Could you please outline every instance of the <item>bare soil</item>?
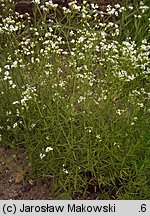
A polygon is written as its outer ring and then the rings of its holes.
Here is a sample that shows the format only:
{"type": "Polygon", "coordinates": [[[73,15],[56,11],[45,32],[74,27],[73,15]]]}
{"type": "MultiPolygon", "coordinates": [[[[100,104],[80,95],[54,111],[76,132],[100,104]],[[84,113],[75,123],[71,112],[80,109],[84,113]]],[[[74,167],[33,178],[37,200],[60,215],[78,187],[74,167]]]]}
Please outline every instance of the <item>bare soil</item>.
{"type": "Polygon", "coordinates": [[[10,200],[8,199],[17,200],[45,200],[49,199],[51,193],[50,188],[50,181],[46,180],[36,180],[38,181],[27,180],[25,181],[21,175],[21,171],[24,170],[25,162],[25,153],[20,150],[19,151],[13,150],[9,148],[0,147],[0,200],[10,200]]]}

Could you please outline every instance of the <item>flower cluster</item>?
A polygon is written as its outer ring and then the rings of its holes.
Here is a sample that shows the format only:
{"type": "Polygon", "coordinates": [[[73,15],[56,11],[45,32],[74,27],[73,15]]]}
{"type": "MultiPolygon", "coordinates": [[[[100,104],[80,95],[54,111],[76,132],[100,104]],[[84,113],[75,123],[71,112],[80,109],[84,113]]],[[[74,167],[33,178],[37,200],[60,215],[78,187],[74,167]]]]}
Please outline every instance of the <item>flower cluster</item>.
{"type": "MultiPolygon", "coordinates": [[[[46,153],[51,152],[49,151],[53,151],[53,148],[51,147],[46,147],[45,151],[46,152],[42,153],[40,153],[40,157],[42,160],[45,156],[46,158],[46,153]]],[[[42,152],[45,150],[43,149],[42,149],[42,152]]]]}

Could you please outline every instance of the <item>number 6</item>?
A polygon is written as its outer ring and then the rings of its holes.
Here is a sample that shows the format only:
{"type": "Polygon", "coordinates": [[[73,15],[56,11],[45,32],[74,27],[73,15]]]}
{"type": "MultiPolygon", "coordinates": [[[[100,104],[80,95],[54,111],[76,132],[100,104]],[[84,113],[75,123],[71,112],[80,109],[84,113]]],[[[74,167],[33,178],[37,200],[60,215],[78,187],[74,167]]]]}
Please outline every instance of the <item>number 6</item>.
{"type": "Polygon", "coordinates": [[[146,204],[142,204],[141,207],[141,212],[146,212],[146,204]]]}

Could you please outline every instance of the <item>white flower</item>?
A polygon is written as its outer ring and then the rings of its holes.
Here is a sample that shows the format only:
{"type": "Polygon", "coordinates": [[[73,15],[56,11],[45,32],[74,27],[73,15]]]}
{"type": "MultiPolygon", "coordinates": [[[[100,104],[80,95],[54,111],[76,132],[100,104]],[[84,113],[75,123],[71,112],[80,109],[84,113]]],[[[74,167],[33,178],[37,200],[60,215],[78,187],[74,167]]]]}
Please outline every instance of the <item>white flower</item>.
{"type": "Polygon", "coordinates": [[[65,164],[61,165],[63,166],[63,171],[67,174],[69,173],[67,169],[64,168],[65,166],[65,164]]]}
{"type": "Polygon", "coordinates": [[[47,147],[45,150],[45,152],[53,151],[53,148],[51,147],[47,147]]]}
{"type": "Polygon", "coordinates": [[[84,13],[82,13],[82,17],[85,18],[86,16],[86,14],[84,13]]]}
{"type": "Polygon", "coordinates": [[[63,170],[67,175],[69,173],[68,170],[64,169],[63,170]]]}
{"type": "Polygon", "coordinates": [[[73,37],[74,33],[71,29],[70,34],[71,37],[72,35],[73,37]]]}
{"type": "Polygon", "coordinates": [[[40,158],[43,159],[46,155],[41,153],[40,154],[40,158]]]}
{"type": "Polygon", "coordinates": [[[80,102],[85,101],[86,98],[82,96],[80,96],[78,100],[78,103],[82,103],[80,102]]]}
{"type": "Polygon", "coordinates": [[[116,4],[115,7],[116,8],[120,8],[121,7],[120,4],[116,4]]]}
{"type": "Polygon", "coordinates": [[[5,71],[4,74],[4,75],[8,77],[9,75],[9,71],[5,71]]]}
{"type": "Polygon", "coordinates": [[[7,126],[7,130],[10,130],[10,126],[7,126]]]}
{"type": "MultiPolygon", "coordinates": [[[[4,65],[5,70],[6,69],[10,69],[10,65],[4,65]]],[[[0,72],[2,71],[1,69],[0,72]]]]}
{"type": "Polygon", "coordinates": [[[118,109],[117,111],[116,109],[116,113],[119,115],[121,115],[123,111],[123,110],[118,109]]]}
{"type": "Polygon", "coordinates": [[[120,145],[115,142],[114,141],[114,146],[117,146],[119,149],[120,145]]]}
{"type": "Polygon", "coordinates": [[[144,107],[144,104],[142,103],[137,103],[137,104],[140,108],[144,107]]]}
{"type": "Polygon", "coordinates": [[[13,128],[16,128],[18,125],[17,121],[15,124],[14,122],[13,128]]]}
{"type": "Polygon", "coordinates": [[[11,115],[12,112],[10,111],[6,111],[6,115],[11,115]]]}
{"type": "Polygon", "coordinates": [[[11,104],[16,105],[14,104],[19,104],[19,101],[15,101],[11,104]]]}
{"type": "Polygon", "coordinates": [[[17,86],[14,84],[12,84],[12,88],[15,88],[17,86]]]}
{"type": "Polygon", "coordinates": [[[33,128],[37,125],[34,123],[33,123],[31,124],[31,128],[33,128]]]}
{"type": "Polygon", "coordinates": [[[78,40],[78,43],[82,43],[83,42],[85,38],[81,36],[78,40]]]}
{"type": "Polygon", "coordinates": [[[144,5],[144,2],[142,1],[140,1],[140,5],[144,5]]]}
{"type": "Polygon", "coordinates": [[[128,9],[133,10],[133,6],[128,6],[128,9]]]}
{"type": "Polygon", "coordinates": [[[11,68],[16,68],[18,63],[17,61],[14,61],[11,66],[13,67],[11,68]]]}
{"type": "Polygon", "coordinates": [[[39,36],[39,32],[35,32],[35,35],[38,36],[39,36]]]}
{"type": "Polygon", "coordinates": [[[45,3],[47,7],[48,6],[50,5],[53,4],[52,0],[48,0],[50,1],[45,3]]]}
{"type": "Polygon", "coordinates": [[[100,135],[98,135],[97,133],[96,138],[99,139],[100,143],[102,141],[100,135]]]}
{"type": "Polygon", "coordinates": [[[13,83],[13,81],[11,80],[9,80],[9,84],[12,85],[13,83]]]}
{"type": "Polygon", "coordinates": [[[40,0],[32,0],[32,3],[40,4],[40,0]]]}
{"type": "Polygon", "coordinates": [[[149,9],[149,7],[145,5],[143,6],[141,6],[138,8],[142,10],[142,13],[146,13],[144,12],[149,9]]]}

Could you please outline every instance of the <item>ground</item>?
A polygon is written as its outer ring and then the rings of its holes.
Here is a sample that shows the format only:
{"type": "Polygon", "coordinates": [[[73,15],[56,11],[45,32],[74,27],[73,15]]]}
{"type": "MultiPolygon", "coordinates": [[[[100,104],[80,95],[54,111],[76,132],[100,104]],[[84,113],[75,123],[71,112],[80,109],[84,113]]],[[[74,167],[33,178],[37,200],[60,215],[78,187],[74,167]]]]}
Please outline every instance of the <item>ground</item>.
{"type": "Polygon", "coordinates": [[[0,147],[0,200],[10,200],[8,199],[17,200],[38,200],[49,199],[51,193],[50,188],[50,181],[48,180],[42,180],[34,181],[30,180],[26,181],[23,179],[22,170],[24,170],[24,161],[25,155],[22,151],[16,152],[16,151],[9,148],[0,147]]]}
{"type": "MultiPolygon", "coordinates": [[[[25,162],[26,156],[23,150],[20,149],[18,150],[7,147],[0,147],[0,200],[32,200],[65,199],[71,199],[71,198],[67,193],[63,193],[61,189],[58,194],[53,191],[53,184],[51,179],[39,180],[34,180],[24,177],[26,176],[24,170],[28,170],[29,172],[29,167],[26,166],[25,162]]],[[[86,190],[90,193],[82,197],[82,199],[90,200],[97,199],[98,195],[100,195],[99,192],[97,193],[92,189],[94,188],[90,188],[86,190]]],[[[78,195],[77,194],[74,198],[79,199],[78,195]]]]}

